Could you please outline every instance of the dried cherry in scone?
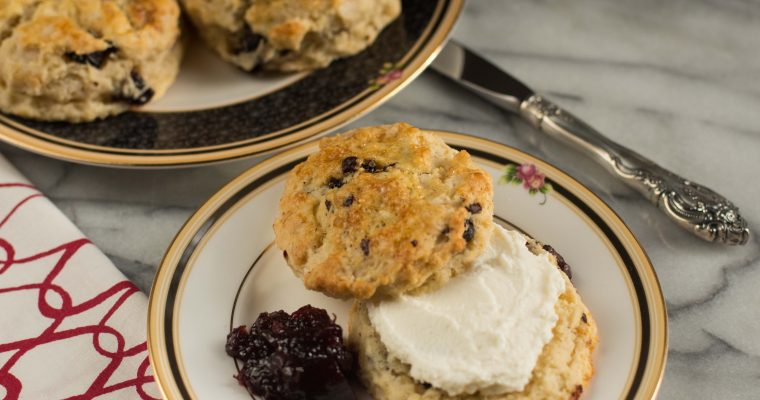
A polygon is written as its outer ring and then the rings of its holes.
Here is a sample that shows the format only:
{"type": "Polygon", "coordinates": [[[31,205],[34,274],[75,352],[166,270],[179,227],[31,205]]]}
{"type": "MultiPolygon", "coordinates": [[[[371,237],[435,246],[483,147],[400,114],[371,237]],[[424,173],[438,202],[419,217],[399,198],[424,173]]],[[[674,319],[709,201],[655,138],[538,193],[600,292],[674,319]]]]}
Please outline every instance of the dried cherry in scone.
{"type": "Polygon", "coordinates": [[[246,387],[252,395],[268,400],[333,399],[355,399],[347,379],[353,372],[353,357],[343,344],[342,328],[324,310],[307,305],[289,315],[283,311],[277,311],[270,313],[262,313],[249,329],[243,326],[233,329],[228,336],[225,348],[227,354],[243,362],[243,367],[237,377],[240,384],[246,387]]]}
{"type": "Polygon", "coordinates": [[[475,234],[475,226],[472,220],[468,218],[465,222],[465,229],[463,233],[463,238],[468,242],[469,242],[474,238],[475,234]]]}
{"type": "Polygon", "coordinates": [[[128,79],[125,84],[126,86],[124,93],[118,93],[113,96],[114,100],[121,101],[134,105],[143,105],[149,102],[155,94],[155,92],[145,81],[141,74],[137,70],[132,70],[128,79]]]}
{"type": "Polygon", "coordinates": [[[396,163],[392,163],[385,166],[380,166],[375,160],[371,159],[366,159],[361,165],[363,170],[369,173],[374,173],[387,172],[388,170],[396,165],[396,163]]]}
{"type": "Polygon", "coordinates": [[[350,207],[353,203],[355,201],[355,197],[353,195],[349,195],[348,198],[347,196],[343,202],[343,206],[346,207],[350,207]]]}
{"type": "Polygon", "coordinates": [[[465,207],[467,211],[468,211],[472,214],[479,214],[482,210],[482,205],[481,207],[480,203],[474,203],[465,207]]]}
{"type": "Polygon", "coordinates": [[[378,167],[375,161],[371,159],[367,160],[365,160],[362,164],[362,168],[366,171],[370,173],[375,173],[379,171],[378,167]]]}
{"type": "Polygon", "coordinates": [[[249,53],[257,50],[262,43],[267,41],[263,36],[253,32],[250,27],[246,22],[242,31],[239,35],[239,39],[237,40],[237,44],[232,51],[233,54],[249,53]]]}
{"type": "Polygon", "coordinates": [[[572,271],[570,266],[564,259],[552,246],[548,245],[543,245],[542,248],[551,254],[556,258],[558,267],[561,271],[565,273],[569,279],[572,279],[572,271]]]}
{"type": "Polygon", "coordinates": [[[72,51],[64,53],[67,59],[82,64],[88,64],[99,69],[104,65],[110,55],[117,52],[118,48],[109,42],[109,46],[103,50],[84,54],[80,54],[72,51]]]}
{"type": "Polygon", "coordinates": [[[333,177],[331,177],[327,182],[327,187],[331,189],[338,188],[342,187],[345,183],[340,179],[333,177]]]}
{"type": "Polygon", "coordinates": [[[351,156],[344,159],[343,160],[341,164],[341,167],[343,174],[349,174],[353,173],[357,171],[358,158],[353,156],[351,156]]]}

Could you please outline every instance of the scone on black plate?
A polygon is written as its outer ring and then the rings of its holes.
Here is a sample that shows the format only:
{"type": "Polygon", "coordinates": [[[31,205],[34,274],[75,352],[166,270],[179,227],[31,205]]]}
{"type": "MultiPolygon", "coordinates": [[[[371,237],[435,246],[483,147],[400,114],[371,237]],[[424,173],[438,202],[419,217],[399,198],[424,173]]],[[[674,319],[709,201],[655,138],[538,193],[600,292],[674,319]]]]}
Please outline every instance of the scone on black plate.
{"type": "Polygon", "coordinates": [[[249,72],[260,65],[267,69],[286,71],[307,70],[326,66],[334,59],[355,54],[363,50],[373,42],[380,31],[400,14],[401,7],[400,0],[267,0],[245,1],[215,0],[182,0],[185,9],[204,41],[224,59],[249,72]]]}
{"type": "Polygon", "coordinates": [[[180,10],[176,0],[0,0],[0,111],[28,118],[77,122],[88,121],[122,112],[161,96],[176,78],[181,58],[180,28],[179,24],[180,10]]]}
{"type": "Polygon", "coordinates": [[[356,301],[350,315],[349,343],[357,353],[362,381],[376,400],[413,400],[464,399],[507,400],[529,399],[544,400],[576,400],[586,389],[593,374],[592,353],[598,341],[596,324],[565,273],[558,268],[558,257],[536,242],[520,234],[497,226],[494,230],[491,243],[470,270],[450,280],[445,286],[430,291],[379,302],[356,301]]]}
{"type": "Polygon", "coordinates": [[[493,192],[491,176],[474,164],[467,152],[453,150],[434,134],[401,123],[360,129],[334,137],[322,139],[319,151],[294,168],[289,177],[280,204],[280,213],[274,224],[277,245],[283,250],[288,263],[297,276],[302,278],[307,288],[335,297],[366,299],[376,296],[391,296],[425,286],[439,286],[458,273],[467,269],[488,243],[492,228],[493,192]]]}

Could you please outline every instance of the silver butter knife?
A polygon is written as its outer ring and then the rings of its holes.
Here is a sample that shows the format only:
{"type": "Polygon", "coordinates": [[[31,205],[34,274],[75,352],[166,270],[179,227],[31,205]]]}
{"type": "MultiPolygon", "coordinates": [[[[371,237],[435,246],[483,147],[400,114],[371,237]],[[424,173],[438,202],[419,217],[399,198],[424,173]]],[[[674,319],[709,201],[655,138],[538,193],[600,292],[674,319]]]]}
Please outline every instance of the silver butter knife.
{"type": "Polygon", "coordinates": [[[518,114],[536,128],[569,144],[591,156],[618,178],[641,193],[678,224],[704,240],[740,246],[748,242],[750,234],[746,221],[740,216],[738,208],[724,197],[706,187],[681,177],[637,153],[609,139],[576,117],[539,95],[515,78],[456,42],[450,41],[431,64],[434,70],[454,80],[502,108],[518,114]]]}

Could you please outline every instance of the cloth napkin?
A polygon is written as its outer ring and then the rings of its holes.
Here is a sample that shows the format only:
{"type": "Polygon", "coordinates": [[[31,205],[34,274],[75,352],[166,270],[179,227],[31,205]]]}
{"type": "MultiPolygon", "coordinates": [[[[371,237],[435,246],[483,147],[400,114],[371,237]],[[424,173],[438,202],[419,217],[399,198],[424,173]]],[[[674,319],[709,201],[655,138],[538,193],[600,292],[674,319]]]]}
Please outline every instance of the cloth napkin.
{"type": "Polygon", "coordinates": [[[146,297],[114,267],[107,257],[94,246],[56,207],[27,181],[0,154],[0,399],[160,399],[160,393],[154,382],[148,358],[146,340],[146,297]]]}

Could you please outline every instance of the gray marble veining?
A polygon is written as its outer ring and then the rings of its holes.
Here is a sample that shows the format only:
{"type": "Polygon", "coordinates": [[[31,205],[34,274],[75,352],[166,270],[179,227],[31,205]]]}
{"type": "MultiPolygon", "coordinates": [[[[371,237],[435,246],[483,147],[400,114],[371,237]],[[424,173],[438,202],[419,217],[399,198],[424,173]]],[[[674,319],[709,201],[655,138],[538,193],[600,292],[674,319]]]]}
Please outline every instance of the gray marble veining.
{"type": "MultiPolygon", "coordinates": [[[[705,184],[737,203],[757,236],[760,231],[760,131],[760,2],[753,0],[648,0],[610,2],[602,0],[473,0],[468,3],[454,36],[619,142],[679,173],[705,184]]],[[[580,180],[606,201],[627,222],[649,254],[658,273],[668,305],[670,320],[670,356],[660,395],[661,399],[760,399],[760,243],[756,235],[747,246],[731,248],[702,242],[673,224],[630,189],[609,178],[595,163],[539,134],[513,116],[507,114],[428,71],[389,102],[350,126],[404,121],[429,128],[467,132],[514,146],[547,160],[580,180]]],[[[56,203],[131,279],[147,292],[162,254],[185,219],[218,187],[259,160],[253,159],[194,169],[155,171],[131,171],[82,166],[51,160],[2,146],[0,150],[56,203]]]]}

